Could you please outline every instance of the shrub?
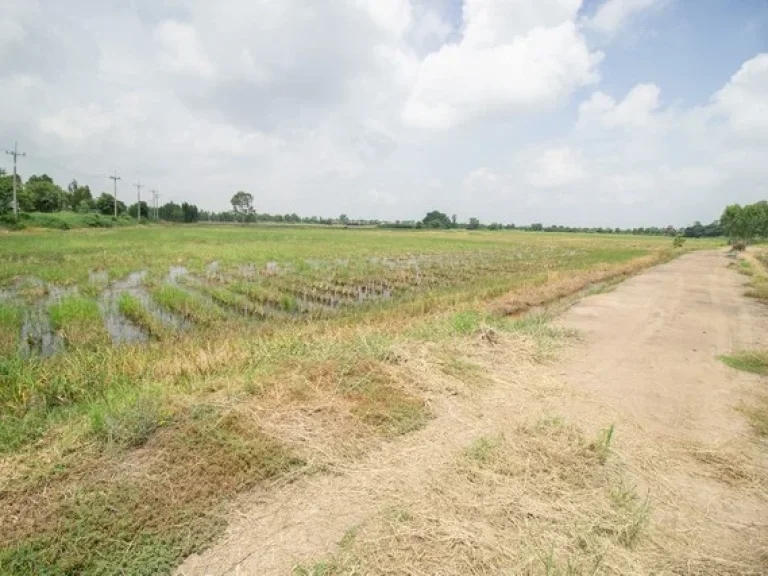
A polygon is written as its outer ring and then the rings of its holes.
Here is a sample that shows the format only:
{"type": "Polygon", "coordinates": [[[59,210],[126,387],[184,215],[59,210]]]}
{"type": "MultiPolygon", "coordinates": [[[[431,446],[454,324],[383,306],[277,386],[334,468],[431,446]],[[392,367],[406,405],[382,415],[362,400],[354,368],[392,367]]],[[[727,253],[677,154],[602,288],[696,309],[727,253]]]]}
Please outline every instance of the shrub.
{"type": "Polygon", "coordinates": [[[682,248],[685,242],[685,238],[679,235],[674,237],[673,242],[673,247],[676,248],[682,248]]]}

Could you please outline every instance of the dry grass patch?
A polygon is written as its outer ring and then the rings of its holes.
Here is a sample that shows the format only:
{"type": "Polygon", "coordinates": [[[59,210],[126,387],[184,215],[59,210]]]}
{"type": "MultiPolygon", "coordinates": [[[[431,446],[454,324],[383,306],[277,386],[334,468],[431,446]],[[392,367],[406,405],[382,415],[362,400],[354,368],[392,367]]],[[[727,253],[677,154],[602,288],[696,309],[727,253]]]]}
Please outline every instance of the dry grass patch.
{"type": "Polygon", "coordinates": [[[640,573],[635,547],[641,543],[649,520],[649,501],[637,495],[624,478],[618,463],[603,459],[601,449],[607,450],[605,435],[590,443],[577,429],[556,419],[518,428],[513,434],[480,437],[458,456],[453,467],[412,500],[401,502],[359,527],[341,543],[338,553],[329,561],[297,568],[297,574],[390,574],[397,573],[444,574],[505,573],[518,574],[593,574],[597,572],[640,573]]]}
{"type": "Polygon", "coordinates": [[[126,474],[125,453],[88,461],[60,480],[50,478],[44,490],[3,492],[0,505],[4,522],[0,531],[4,545],[0,555],[0,573],[71,574],[82,573],[127,574],[151,574],[167,572],[183,557],[204,547],[223,526],[222,503],[236,493],[302,464],[280,442],[263,433],[247,415],[234,411],[223,412],[203,411],[158,434],[141,450],[127,457],[139,461],[131,474],[126,474]]]}

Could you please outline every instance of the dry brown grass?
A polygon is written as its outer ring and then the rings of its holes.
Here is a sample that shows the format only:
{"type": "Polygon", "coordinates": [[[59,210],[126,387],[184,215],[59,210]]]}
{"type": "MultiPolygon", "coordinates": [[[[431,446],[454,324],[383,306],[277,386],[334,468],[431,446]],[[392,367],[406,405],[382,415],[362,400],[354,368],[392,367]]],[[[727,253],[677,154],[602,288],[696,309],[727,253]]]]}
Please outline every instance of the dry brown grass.
{"type": "Polygon", "coordinates": [[[429,485],[425,492],[381,512],[377,517],[350,531],[341,544],[337,555],[325,562],[299,568],[296,572],[339,574],[478,574],[482,573],[549,574],[640,573],[637,548],[642,546],[648,523],[650,504],[646,496],[638,495],[623,477],[620,465],[611,458],[603,464],[597,441],[591,443],[575,428],[555,419],[517,428],[513,433],[479,437],[458,456],[453,466],[429,485]]]}
{"type": "Polygon", "coordinates": [[[578,293],[594,285],[615,283],[644,269],[669,259],[669,255],[665,252],[651,255],[635,259],[629,262],[617,265],[605,265],[588,270],[564,273],[557,271],[549,272],[547,281],[544,285],[536,286],[528,286],[496,300],[491,307],[494,312],[512,315],[519,315],[532,309],[578,293]]]}

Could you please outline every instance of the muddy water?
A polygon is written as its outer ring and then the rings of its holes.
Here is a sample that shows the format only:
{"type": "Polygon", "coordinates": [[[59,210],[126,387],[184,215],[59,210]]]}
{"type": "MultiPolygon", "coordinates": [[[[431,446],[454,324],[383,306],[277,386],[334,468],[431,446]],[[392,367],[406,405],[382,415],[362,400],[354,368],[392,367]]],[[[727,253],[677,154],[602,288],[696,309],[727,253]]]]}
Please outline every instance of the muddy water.
{"type": "Polygon", "coordinates": [[[38,355],[44,357],[50,356],[64,349],[64,342],[60,335],[53,330],[47,313],[42,306],[35,306],[26,311],[20,334],[20,352],[23,357],[38,355]]]}

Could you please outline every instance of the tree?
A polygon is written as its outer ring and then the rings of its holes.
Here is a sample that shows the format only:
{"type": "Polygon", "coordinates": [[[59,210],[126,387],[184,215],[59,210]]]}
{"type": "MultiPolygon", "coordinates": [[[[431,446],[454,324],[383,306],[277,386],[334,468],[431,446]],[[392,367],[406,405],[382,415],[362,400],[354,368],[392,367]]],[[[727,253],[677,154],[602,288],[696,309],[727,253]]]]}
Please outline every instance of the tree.
{"type": "Polygon", "coordinates": [[[475,217],[470,217],[468,225],[468,229],[472,230],[476,230],[480,228],[480,223],[479,219],[475,217]]]}
{"type": "Polygon", "coordinates": [[[531,223],[530,229],[533,231],[542,231],[543,229],[543,225],[540,223],[533,223],[532,225],[531,223]]]}
{"type": "Polygon", "coordinates": [[[340,223],[345,226],[349,224],[349,219],[347,215],[345,214],[341,214],[339,218],[340,223]]]}
{"type": "Polygon", "coordinates": [[[84,208],[85,205],[90,205],[89,209],[93,207],[93,198],[89,186],[80,186],[74,178],[68,186],[69,199],[70,205],[73,210],[80,211],[84,208]]]}
{"type": "Polygon", "coordinates": [[[441,212],[435,210],[428,213],[422,221],[424,227],[431,228],[452,228],[452,223],[448,216],[441,212]]]}
{"type": "Polygon", "coordinates": [[[192,223],[198,221],[199,217],[199,208],[195,205],[184,202],[181,206],[183,221],[186,223],[192,223]]]}
{"type": "Polygon", "coordinates": [[[253,195],[243,191],[239,191],[233,195],[230,201],[233,207],[234,212],[237,213],[243,214],[243,221],[245,221],[245,215],[253,212],[253,195]]]}
{"type": "Polygon", "coordinates": [[[138,218],[138,211],[140,205],[140,213],[142,218],[147,219],[149,218],[149,209],[147,204],[144,200],[139,203],[134,203],[128,207],[128,214],[134,218],[138,218]]]}
{"type": "Polygon", "coordinates": [[[54,212],[61,210],[68,205],[64,192],[61,188],[57,186],[49,176],[44,174],[39,176],[34,175],[29,178],[25,186],[25,190],[29,197],[34,211],[47,213],[54,212]]]}
{"type": "MultiPolygon", "coordinates": [[[[103,193],[94,201],[94,206],[98,212],[104,215],[114,215],[114,199],[113,195],[107,193],[103,193]]],[[[123,214],[126,210],[126,206],[123,202],[118,200],[117,205],[117,210],[118,214],[123,214]]]]}

